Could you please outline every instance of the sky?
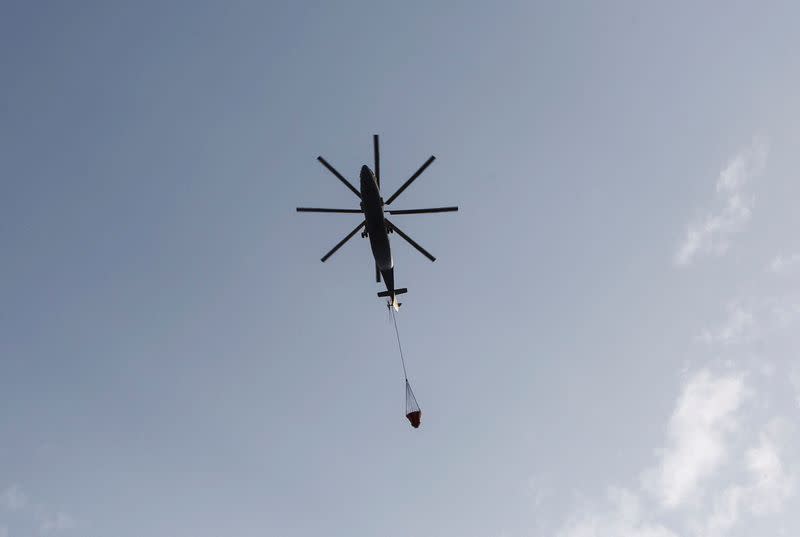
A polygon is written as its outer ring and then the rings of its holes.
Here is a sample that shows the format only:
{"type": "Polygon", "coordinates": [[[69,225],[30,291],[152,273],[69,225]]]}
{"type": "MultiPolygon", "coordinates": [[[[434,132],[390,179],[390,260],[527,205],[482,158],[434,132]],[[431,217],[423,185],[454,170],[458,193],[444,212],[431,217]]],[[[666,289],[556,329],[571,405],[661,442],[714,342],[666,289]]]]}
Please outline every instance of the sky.
{"type": "Polygon", "coordinates": [[[800,536],[800,244],[796,160],[800,134],[800,67],[797,2],[412,2],[19,2],[3,2],[0,34],[0,536],[215,536],[701,537],[800,536]],[[368,242],[356,236],[324,265],[318,259],[359,222],[356,215],[296,214],[295,206],[356,207],[354,196],[314,160],[321,154],[353,181],[371,158],[371,134],[381,134],[382,186],[393,191],[433,153],[437,161],[392,205],[397,208],[458,205],[459,213],[394,217],[396,224],[439,259],[433,264],[392,235],[396,285],[409,289],[397,318],[411,382],[423,411],[422,428],[413,431],[404,418],[404,387],[391,318],[377,292],[368,242]]]}

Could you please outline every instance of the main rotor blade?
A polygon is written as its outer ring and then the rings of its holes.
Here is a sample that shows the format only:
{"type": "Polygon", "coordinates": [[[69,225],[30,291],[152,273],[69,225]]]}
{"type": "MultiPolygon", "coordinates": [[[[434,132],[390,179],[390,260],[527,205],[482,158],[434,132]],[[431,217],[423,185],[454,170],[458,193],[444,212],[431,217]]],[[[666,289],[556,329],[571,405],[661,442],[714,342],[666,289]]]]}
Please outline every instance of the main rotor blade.
{"type": "Polygon", "coordinates": [[[351,238],[363,227],[364,227],[367,221],[363,221],[354,229],[331,250],[320,259],[323,263],[351,238]]]}
{"type": "Polygon", "coordinates": [[[437,259],[433,256],[423,248],[391,222],[388,219],[384,220],[388,223],[391,228],[416,249],[425,256],[432,262],[437,259]]]}
{"type": "Polygon", "coordinates": [[[416,179],[420,176],[431,163],[435,160],[435,156],[431,156],[401,187],[385,202],[386,205],[390,204],[416,179]]]}
{"type": "Polygon", "coordinates": [[[379,138],[377,134],[373,135],[374,155],[374,168],[377,184],[379,190],[380,192],[380,185],[381,181],[380,176],[380,167],[379,144],[379,138]]]}
{"type": "Polygon", "coordinates": [[[296,207],[297,212],[306,212],[329,213],[343,213],[354,214],[363,213],[363,211],[359,209],[345,209],[323,208],[316,208],[300,207],[296,207]]]}
{"type": "Polygon", "coordinates": [[[449,207],[445,207],[431,208],[422,209],[400,210],[391,210],[385,211],[390,214],[395,215],[419,214],[430,213],[453,212],[458,210],[457,206],[453,206],[449,207]]]}
{"type": "Polygon", "coordinates": [[[321,156],[318,156],[317,160],[324,166],[342,182],[346,186],[360,199],[361,195],[359,191],[344,177],[334,168],[321,156]]]}

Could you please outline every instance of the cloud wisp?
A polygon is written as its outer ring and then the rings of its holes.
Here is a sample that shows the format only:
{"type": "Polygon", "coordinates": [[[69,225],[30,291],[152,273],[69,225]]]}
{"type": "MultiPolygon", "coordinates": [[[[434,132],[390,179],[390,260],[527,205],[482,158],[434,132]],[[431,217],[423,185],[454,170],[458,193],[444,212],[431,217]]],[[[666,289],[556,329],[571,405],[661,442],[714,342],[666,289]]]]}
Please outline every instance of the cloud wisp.
{"type": "Polygon", "coordinates": [[[695,528],[697,533],[711,537],[724,536],[738,523],[744,514],[763,516],[780,512],[788,499],[794,494],[796,477],[787,471],[781,456],[781,433],[788,427],[782,419],[773,419],[760,434],[758,445],[748,449],[744,456],[749,481],[743,484],[733,484],[722,491],[714,500],[711,514],[702,526],[695,528]]]}
{"type": "Polygon", "coordinates": [[[741,301],[732,301],[727,306],[727,317],[721,325],[712,329],[710,328],[704,329],[700,337],[702,341],[708,344],[713,344],[730,345],[747,343],[753,340],[757,334],[757,324],[755,315],[751,308],[747,306],[741,301]]]}
{"type": "MultiPolygon", "coordinates": [[[[43,504],[30,500],[27,494],[22,491],[18,485],[12,484],[3,490],[0,494],[0,510],[9,513],[17,512],[17,523],[27,527],[27,534],[36,534],[33,528],[37,528],[40,535],[59,533],[77,528],[76,520],[68,513],[64,511],[53,511],[43,504]]],[[[5,525],[9,522],[0,518],[0,537],[6,537],[9,533],[9,526],[5,525]]],[[[16,531],[12,525],[12,530],[16,531]]]]}
{"type": "Polygon", "coordinates": [[[604,537],[608,536],[621,537],[680,537],[676,533],[660,523],[652,521],[650,515],[644,511],[640,497],[635,493],[627,489],[611,487],[606,491],[605,506],[594,508],[589,508],[571,519],[556,533],[557,537],[604,537]]]}
{"type": "Polygon", "coordinates": [[[698,493],[704,480],[710,477],[727,457],[727,436],[738,427],[738,411],[746,394],[742,376],[729,375],[715,378],[708,370],[701,370],[689,380],[677,402],[676,407],[669,421],[667,432],[667,445],[661,452],[659,463],[655,468],[646,472],[643,477],[644,487],[656,496],[663,507],[674,508],[686,502],[698,493]]]}
{"type": "Polygon", "coordinates": [[[704,368],[687,378],[677,399],[666,429],[665,447],[659,451],[654,466],[644,470],[638,487],[609,487],[599,502],[587,503],[572,513],[554,534],[558,537],[599,537],[611,535],[622,537],[722,537],[756,519],[781,514],[796,491],[796,476],[784,457],[793,451],[788,438],[791,424],[783,418],[774,417],[764,422],[752,433],[752,420],[748,419],[757,398],[743,373],[716,373],[704,368]]]}
{"type": "Polygon", "coordinates": [[[700,341],[717,348],[745,348],[752,343],[769,341],[776,336],[785,338],[796,333],[796,326],[800,318],[800,294],[791,289],[772,296],[738,296],[728,302],[724,319],[703,329],[698,337],[700,341]]]}
{"type": "Polygon", "coordinates": [[[72,529],[75,527],[75,521],[69,514],[62,512],[57,512],[55,514],[45,517],[41,523],[40,527],[41,533],[46,534],[72,529]]]}
{"type": "Polygon", "coordinates": [[[787,255],[777,255],[770,263],[768,267],[769,271],[775,274],[784,274],[792,272],[800,267],[800,252],[787,255]]]}
{"type": "Polygon", "coordinates": [[[674,261],[677,266],[689,266],[699,254],[722,256],[729,248],[732,235],[743,230],[751,218],[754,198],[746,193],[746,185],[754,178],[763,173],[769,149],[765,140],[756,137],[751,145],[732,158],[719,175],[716,185],[715,204],[718,208],[709,212],[705,217],[689,225],[686,235],[675,255],[674,261]]]}
{"type": "Polygon", "coordinates": [[[0,494],[0,507],[8,511],[18,511],[23,509],[27,506],[28,502],[27,496],[21,491],[17,485],[11,485],[0,494]]]}

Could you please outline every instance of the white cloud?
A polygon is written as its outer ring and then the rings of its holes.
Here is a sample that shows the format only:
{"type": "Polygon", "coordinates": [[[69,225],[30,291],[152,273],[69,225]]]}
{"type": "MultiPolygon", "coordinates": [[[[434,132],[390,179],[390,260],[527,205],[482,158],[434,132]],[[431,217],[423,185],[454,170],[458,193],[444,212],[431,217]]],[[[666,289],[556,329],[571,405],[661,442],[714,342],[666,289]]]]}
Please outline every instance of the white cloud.
{"type": "Polygon", "coordinates": [[[752,484],[750,488],[750,508],[754,515],[764,515],[779,512],[787,499],[793,495],[795,487],[795,476],[785,469],[781,456],[781,451],[783,432],[787,427],[783,420],[773,419],[760,435],[759,444],[746,452],[747,467],[752,477],[752,484]]]}
{"type": "Polygon", "coordinates": [[[769,271],[776,274],[781,274],[791,272],[800,266],[800,253],[794,253],[786,256],[782,255],[777,255],[771,262],[768,267],[769,271]]]}
{"type": "Polygon", "coordinates": [[[758,445],[747,450],[744,458],[749,477],[748,483],[731,485],[722,491],[714,501],[712,510],[703,527],[699,527],[697,532],[709,537],[723,536],[734,527],[745,513],[755,516],[763,516],[780,512],[785,502],[795,493],[795,476],[785,470],[780,454],[780,439],[782,430],[787,428],[783,420],[773,419],[760,434],[758,445]]]}
{"type": "Polygon", "coordinates": [[[727,318],[721,326],[713,330],[707,329],[702,332],[701,339],[707,343],[712,344],[717,343],[727,345],[744,343],[750,341],[755,337],[757,325],[755,316],[751,309],[746,307],[739,301],[735,301],[728,304],[727,309],[727,318]]]}
{"type": "Polygon", "coordinates": [[[742,345],[770,340],[774,336],[791,334],[788,329],[795,330],[794,326],[800,318],[800,295],[788,291],[774,297],[739,297],[729,302],[726,307],[726,318],[716,326],[704,329],[699,336],[700,340],[710,345],[718,345],[725,346],[742,345]]]}
{"type": "Polygon", "coordinates": [[[771,418],[753,433],[751,424],[756,405],[752,403],[744,413],[744,403],[757,401],[743,375],[726,374],[716,375],[703,369],[687,378],[667,426],[667,447],[662,450],[654,467],[644,472],[640,489],[610,487],[602,501],[581,506],[553,533],[558,537],[725,537],[732,532],[745,530],[756,519],[772,516],[777,522],[796,492],[797,477],[792,460],[783,459],[793,453],[790,435],[796,430],[785,418],[771,418]]]}
{"type": "Polygon", "coordinates": [[[679,537],[678,535],[663,525],[648,520],[643,510],[641,501],[636,494],[626,489],[611,488],[607,491],[606,504],[603,508],[587,508],[580,514],[570,520],[556,533],[557,537],[679,537]]]}
{"type": "Polygon", "coordinates": [[[41,524],[41,533],[46,534],[71,529],[75,527],[75,521],[69,514],[62,512],[57,512],[55,514],[45,517],[41,524]]]}
{"type": "Polygon", "coordinates": [[[768,144],[760,138],[755,138],[750,146],[734,157],[720,173],[716,186],[716,204],[720,208],[711,212],[704,218],[690,225],[684,240],[676,252],[674,260],[677,266],[688,266],[697,254],[722,255],[728,250],[732,235],[742,230],[752,216],[753,198],[745,193],[744,188],[749,181],[762,173],[765,166],[768,152],[768,144]]]}
{"type": "Polygon", "coordinates": [[[551,492],[550,487],[546,486],[540,478],[532,476],[528,479],[527,490],[533,502],[533,507],[539,509],[551,492]]]}
{"type": "MultiPolygon", "coordinates": [[[[74,528],[76,524],[74,518],[69,514],[63,511],[52,511],[41,503],[29,500],[28,495],[24,494],[17,485],[10,485],[0,495],[0,507],[6,511],[15,511],[22,512],[21,519],[34,527],[38,526],[41,534],[53,533],[74,528]]],[[[0,537],[8,537],[8,531],[7,527],[0,525],[0,537]]]]}
{"type": "Polygon", "coordinates": [[[800,367],[794,366],[791,371],[789,377],[790,382],[792,386],[795,391],[795,398],[796,402],[800,407],[800,367]]]}
{"type": "Polygon", "coordinates": [[[27,506],[28,502],[27,496],[21,491],[17,485],[12,485],[5,489],[0,496],[0,506],[6,510],[11,511],[17,511],[23,509],[27,506]]]}
{"type": "Polygon", "coordinates": [[[668,424],[667,434],[668,446],[661,452],[659,465],[643,474],[644,486],[653,493],[665,508],[675,508],[694,496],[702,484],[727,457],[727,436],[738,427],[738,410],[745,396],[744,380],[741,376],[728,375],[716,378],[707,370],[702,370],[688,380],[668,424]]]}
{"type": "Polygon", "coordinates": [[[770,308],[769,312],[773,319],[773,325],[776,330],[786,328],[798,320],[800,316],[800,299],[797,297],[785,297],[781,299],[774,300],[769,304],[770,308]]]}
{"type": "Polygon", "coordinates": [[[741,505],[744,494],[744,489],[740,486],[732,486],[725,490],[714,500],[712,510],[708,518],[704,524],[697,524],[694,532],[711,537],[725,534],[739,522],[741,505]]]}

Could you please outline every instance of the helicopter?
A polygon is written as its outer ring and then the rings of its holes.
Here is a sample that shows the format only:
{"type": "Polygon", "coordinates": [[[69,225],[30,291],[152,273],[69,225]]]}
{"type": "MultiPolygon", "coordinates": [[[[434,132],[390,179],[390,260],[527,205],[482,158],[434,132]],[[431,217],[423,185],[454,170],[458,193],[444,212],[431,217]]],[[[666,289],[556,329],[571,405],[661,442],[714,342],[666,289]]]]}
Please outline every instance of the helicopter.
{"type": "Polygon", "coordinates": [[[398,295],[407,293],[407,288],[395,288],[394,265],[389,238],[389,234],[397,234],[432,262],[437,259],[395,225],[386,215],[403,215],[450,212],[458,211],[458,206],[396,210],[387,208],[435,161],[435,156],[430,157],[390,196],[384,201],[381,195],[381,187],[379,137],[376,133],[373,137],[374,161],[374,171],[364,164],[360,171],[360,190],[356,188],[338,171],[321,156],[316,157],[318,161],[360,199],[359,209],[344,209],[309,207],[297,207],[297,212],[363,214],[365,219],[320,259],[326,261],[360,230],[362,238],[369,238],[375,265],[375,277],[377,283],[384,282],[387,290],[378,293],[378,297],[388,298],[388,307],[397,311],[401,305],[397,300],[398,295]]]}

